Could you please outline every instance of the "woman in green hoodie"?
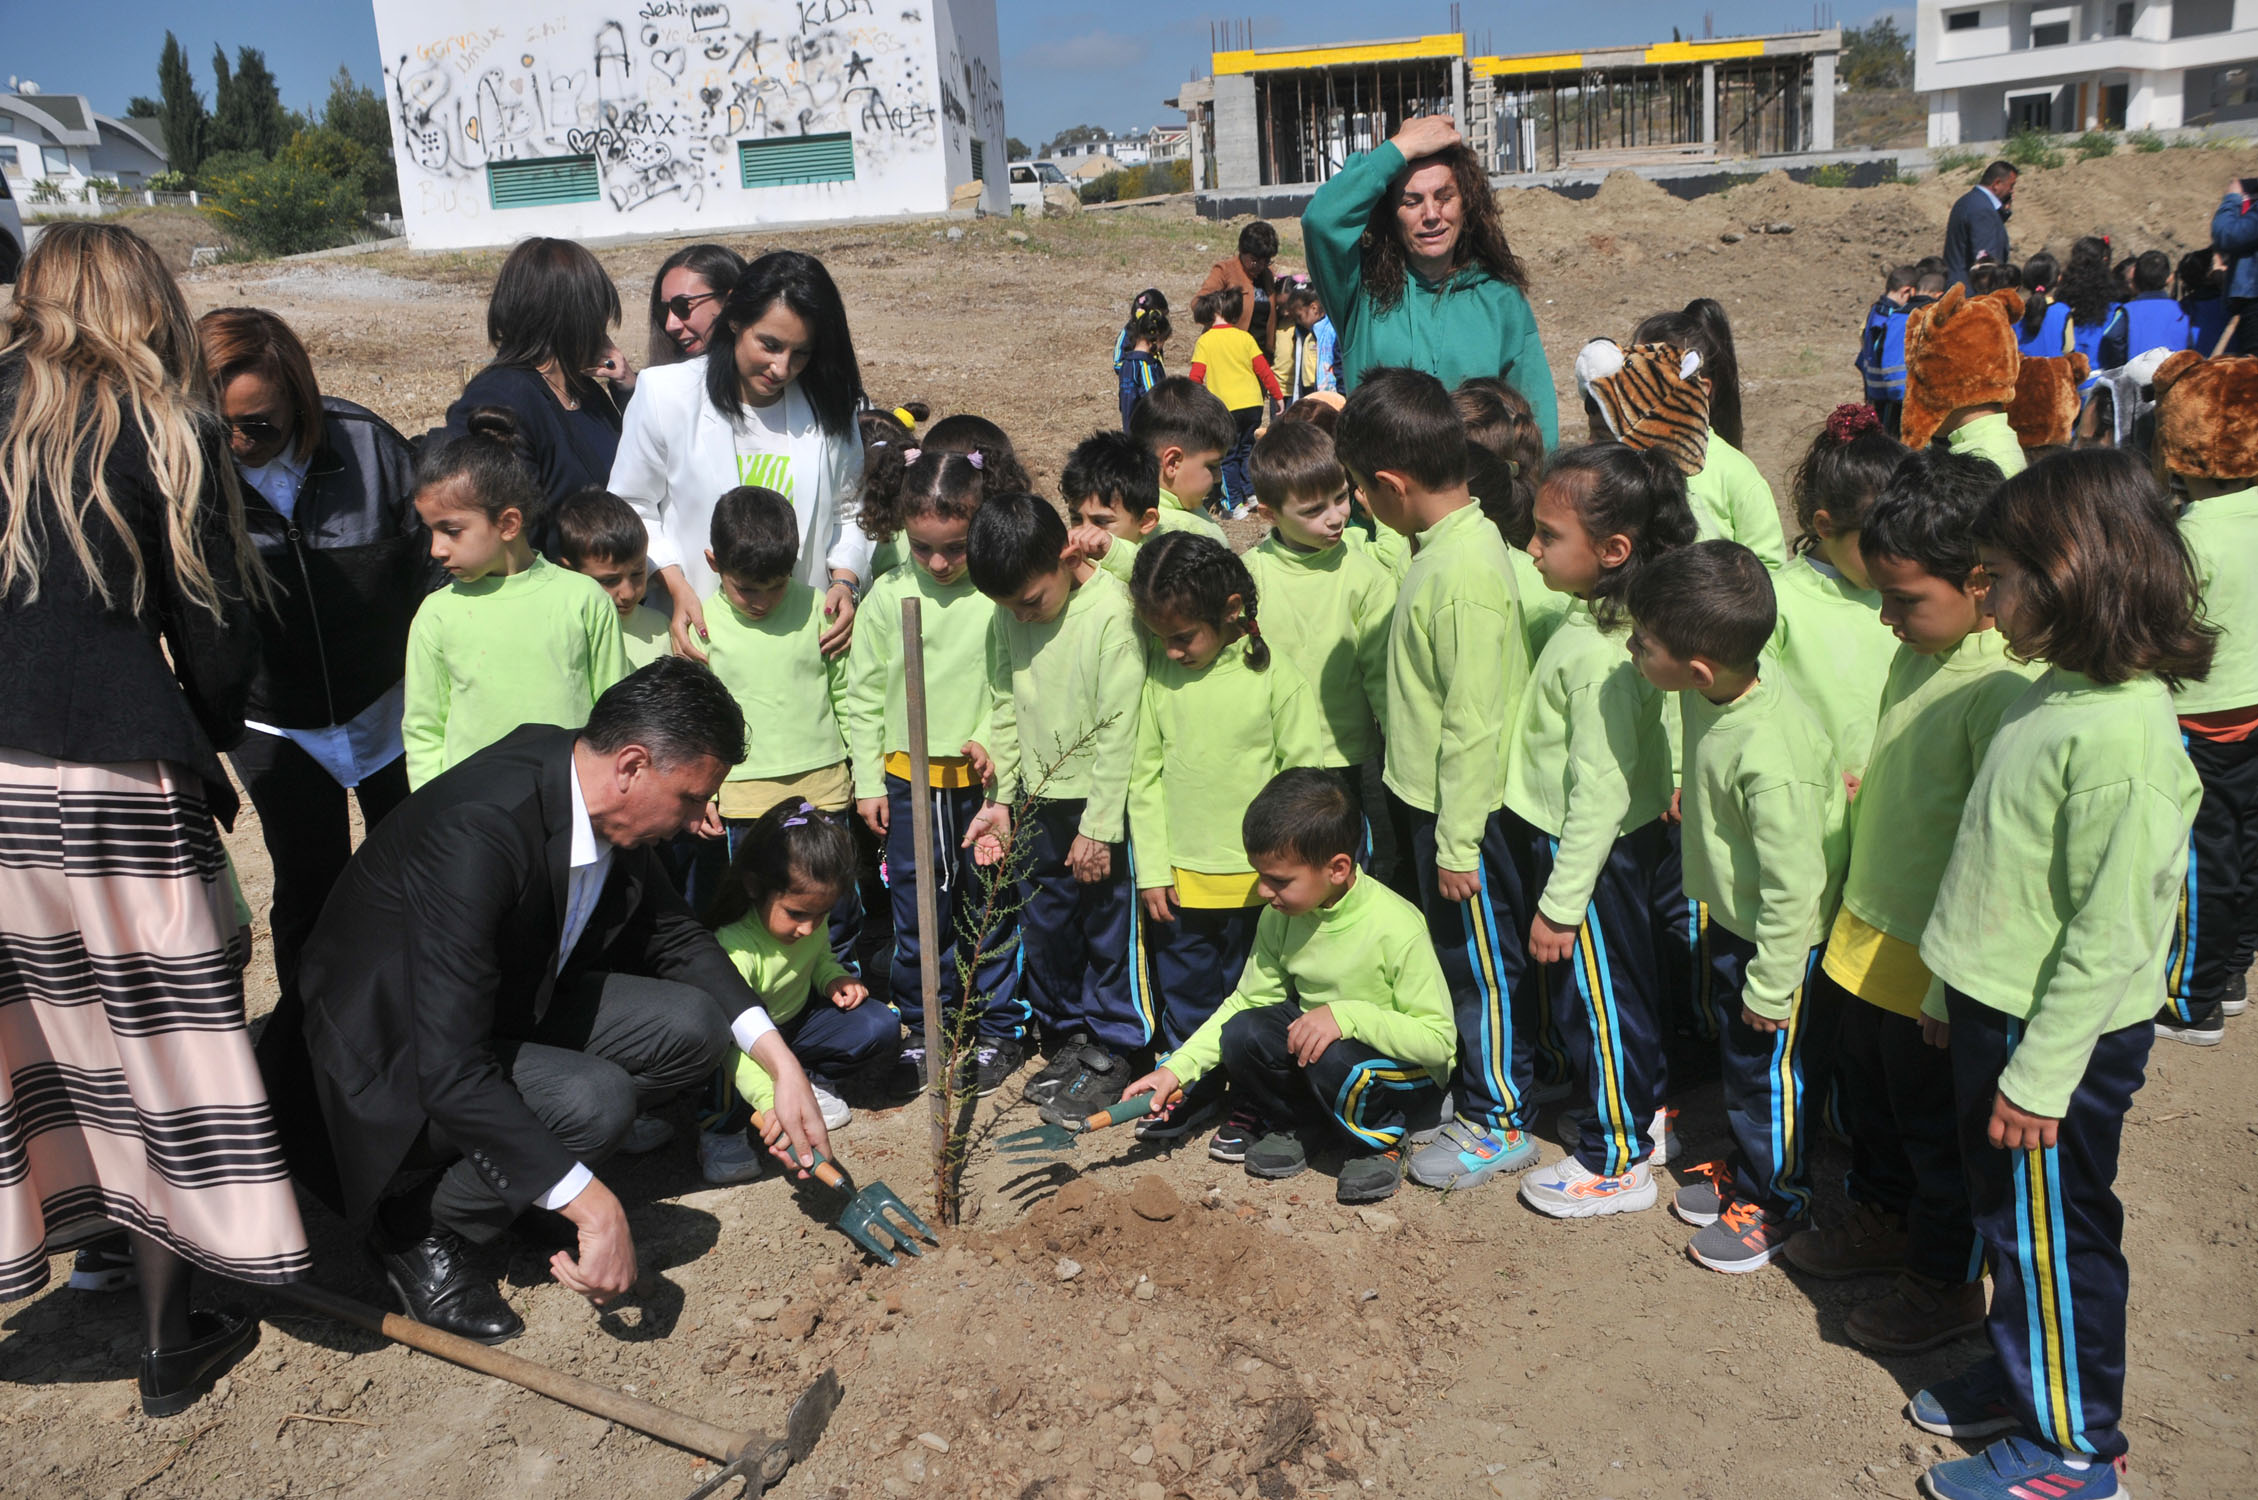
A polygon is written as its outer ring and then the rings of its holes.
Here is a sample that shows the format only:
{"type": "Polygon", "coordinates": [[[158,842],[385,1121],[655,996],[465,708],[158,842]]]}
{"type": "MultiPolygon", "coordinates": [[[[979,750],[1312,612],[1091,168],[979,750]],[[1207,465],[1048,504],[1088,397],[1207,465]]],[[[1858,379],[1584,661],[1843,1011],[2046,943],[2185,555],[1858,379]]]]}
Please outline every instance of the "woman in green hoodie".
{"type": "Polygon", "coordinates": [[[1509,248],[1485,171],[1448,116],[1424,116],[1407,121],[1390,141],[1347,162],[1312,198],[1303,218],[1305,247],[1314,280],[1338,331],[1345,390],[1353,390],[1365,372],[1380,366],[1410,366],[1433,374],[1450,388],[1471,377],[1501,377],[1529,401],[1549,449],[1557,443],[1557,406],[1553,382],[1525,291],[1527,270],[1509,248]]]}

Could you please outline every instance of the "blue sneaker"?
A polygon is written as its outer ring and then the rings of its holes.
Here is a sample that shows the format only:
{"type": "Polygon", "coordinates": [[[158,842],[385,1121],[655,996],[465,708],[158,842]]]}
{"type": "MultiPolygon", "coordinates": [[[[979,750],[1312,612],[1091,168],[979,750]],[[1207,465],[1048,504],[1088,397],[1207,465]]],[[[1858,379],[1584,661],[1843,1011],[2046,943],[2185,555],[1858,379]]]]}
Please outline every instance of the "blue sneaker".
{"type": "Polygon", "coordinates": [[[1996,1356],[1986,1358],[1962,1373],[1916,1392],[1906,1407],[1907,1418],[1926,1432],[1967,1440],[1987,1438],[2017,1431],[2024,1424],[1996,1356]]]}
{"type": "Polygon", "coordinates": [[[2098,1459],[2082,1468],[2071,1466],[2045,1446],[2020,1436],[2009,1436],[1974,1455],[1933,1465],[1920,1480],[1920,1491],[1934,1500],[2117,1500],[2127,1494],[2112,1463],[2098,1459]]]}
{"type": "Polygon", "coordinates": [[[1413,1181],[1428,1187],[1451,1190],[1475,1187],[1501,1173],[1514,1174],[1534,1165],[1542,1150],[1538,1140],[1525,1132],[1511,1129],[1497,1130],[1461,1117],[1448,1124],[1410,1159],[1408,1174],[1413,1181]]]}

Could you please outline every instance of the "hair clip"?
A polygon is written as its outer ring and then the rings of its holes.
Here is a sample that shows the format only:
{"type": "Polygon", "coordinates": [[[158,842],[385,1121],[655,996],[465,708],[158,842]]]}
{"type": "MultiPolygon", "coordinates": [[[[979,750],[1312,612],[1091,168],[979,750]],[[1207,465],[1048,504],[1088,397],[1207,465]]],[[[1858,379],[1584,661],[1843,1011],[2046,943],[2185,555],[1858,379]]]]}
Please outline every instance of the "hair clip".
{"type": "Polygon", "coordinates": [[[905,427],[914,431],[916,424],[916,417],[905,407],[895,407],[891,414],[905,427]]]}
{"type": "Polygon", "coordinates": [[[977,471],[984,471],[984,458],[978,451],[963,455],[973,468],[977,471]]]}
{"type": "Polygon", "coordinates": [[[812,804],[802,798],[797,804],[792,816],[784,820],[780,825],[781,830],[808,825],[817,812],[812,804]]]}

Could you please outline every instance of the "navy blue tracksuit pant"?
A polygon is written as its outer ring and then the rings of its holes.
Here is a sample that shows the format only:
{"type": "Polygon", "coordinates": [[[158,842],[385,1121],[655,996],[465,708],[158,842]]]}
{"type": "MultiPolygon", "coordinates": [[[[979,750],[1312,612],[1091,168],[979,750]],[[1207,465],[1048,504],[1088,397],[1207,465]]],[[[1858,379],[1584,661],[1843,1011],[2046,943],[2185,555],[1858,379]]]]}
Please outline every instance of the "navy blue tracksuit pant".
{"type": "Polygon", "coordinates": [[[1290,1000],[1244,1010],[1225,1023],[1220,1039],[1222,1065],[1230,1076],[1234,1099],[1256,1113],[1268,1127],[1300,1130],[1312,1143],[1328,1136],[1355,1156],[1398,1148],[1407,1130],[1425,1129],[1439,1118],[1442,1093],[1424,1069],[1400,1063],[1355,1040],[1337,1040],[1306,1067],[1295,1060],[1287,1044],[1288,1030],[1303,1010],[1290,1000]]]}
{"type": "MultiPolygon", "coordinates": [[[[901,1038],[899,1021],[890,1007],[870,997],[851,1009],[841,1009],[823,995],[811,993],[801,1011],[776,1026],[811,1082],[836,1092],[842,1082],[882,1060],[890,1061],[898,1054],[901,1038]]],[[[706,1129],[741,1130],[749,1123],[751,1105],[737,1094],[733,1061],[716,1075],[717,1108],[702,1121],[706,1129]]]]}
{"type": "Polygon", "coordinates": [[[1776,1031],[1761,1031],[1742,1020],[1741,991],[1747,965],[1755,954],[1755,944],[1712,920],[1705,930],[1724,984],[1720,985],[1720,1047],[1723,1099],[1732,1146],[1728,1159],[1734,1200],[1753,1202],[1770,1217],[1791,1221],[1809,1217],[1811,1200],[1806,1133],[1807,1102],[1802,1047],[1814,982],[1820,979],[1817,948],[1806,957],[1805,981],[1794,994],[1787,1022],[1776,1031]]]}
{"type": "MultiPolygon", "coordinates": [[[[1664,1071],[1658,970],[1649,904],[1654,872],[1663,845],[1662,824],[1656,820],[1620,836],[1611,849],[1585,909],[1570,959],[1533,970],[1531,977],[1548,999],[1555,1037],[1580,1097],[1592,1107],[1573,1150],[1582,1165],[1603,1176],[1620,1176],[1652,1154],[1647,1132],[1660,1102],[1664,1071]]],[[[1508,812],[1509,835],[1523,848],[1524,871],[1515,891],[1515,927],[1525,938],[1557,858],[1560,840],[1508,812]]]]}
{"type": "Polygon", "coordinates": [[[2125,1115],[2143,1080],[2155,1028],[2148,1020],[2100,1036],[2059,1126],[2055,1147],[2011,1152],[1990,1145],[1987,1130],[1999,1079],[2022,1035],[2022,1022],[1954,990],[1948,992],[1952,1064],[1961,1148],[1975,1225],[1985,1246],[1994,1282],[1986,1330],[2028,1430],[2067,1456],[2110,1461],[2124,1454],[2128,1445],[2120,1427],[2126,1344],[2127,1264],[2122,1251],[2123,1209],[2113,1190],[2125,1115]]]}
{"type": "Polygon", "coordinates": [[[975,1026],[979,1037],[1017,1039],[1025,1034],[1027,1008],[1018,991],[1020,956],[1017,940],[1016,893],[998,892],[989,932],[977,932],[984,902],[983,879],[987,873],[975,864],[973,850],[959,847],[964,831],[985,801],[982,787],[932,789],[936,851],[932,860],[915,848],[910,782],[890,774],[885,779],[888,805],[887,868],[894,935],[890,980],[893,1003],[915,1046],[924,1044],[916,881],[934,877],[936,917],[942,941],[938,991],[944,1017],[956,1011],[965,1003],[960,963],[971,967],[973,997],[984,1002],[975,1026]]]}
{"type": "Polygon", "coordinates": [[[2167,1007],[2182,1022],[2209,1017],[2249,964],[2254,939],[2258,939],[2258,736],[2238,742],[2218,742],[2187,734],[2182,737],[2204,790],[2191,830],[2189,856],[2167,974],[2167,1007]]]}
{"type": "Polygon", "coordinates": [[[1726,1014],[1719,993],[1720,978],[1730,984],[1734,972],[1711,941],[1711,921],[1706,904],[1689,899],[1682,886],[1682,824],[1664,823],[1652,885],[1652,923],[1660,978],[1661,1020],[1666,1032],[1695,1036],[1705,1042],[1715,1042],[1726,1014]]]}
{"type": "Polygon", "coordinates": [[[1526,1129],[1533,1113],[1526,1097],[1533,1079],[1538,985],[1528,982],[1525,931],[1514,927],[1515,898],[1522,875],[1507,828],[1510,815],[1501,808],[1490,814],[1480,845],[1477,896],[1465,902],[1444,901],[1437,887],[1434,814],[1408,805],[1391,793],[1389,803],[1413,832],[1408,855],[1418,882],[1419,899],[1453,1000],[1458,1046],[1453,1088],[1456,1114],[1493,1132],[1526,1129]]]}
{"type": "Polygon", "coordinates": [[[1853,1201],[1903,1217],[1907,1237],[1906,1268],[1943,1283],[1973,1283],[1981,1273],[1981,1243],[1973,1224],[1960,1148],[1950,1054],[1923,1041],[1919,1020],[1851,996],[1844,1008],[1838,1039],[1838,1091],[1852,1154],[1847,1193],[1853,1201]]]}
{"type": "Polygon", "coordinates": [[[1138,922],[1159,1041],[1165,1051],[1181,1046],[1221,1005],[1234,989],[1251,951],[1262,906],[1215,908],[1178,906],[1173,922],[1149,922],[1139,913],[1138,922]]]}
{"type": "Polygon", "coordinates": [[[1086,1031],[1099,1046],[1119,1054],[1134,1054],[1152,1043],[1152,1017],[1140,1008],[1132,977],[1135,897],[1125,845],[1110,846],[1111,872],[1103,881],[1084,885],[1066,865],[1086,804],[1080,798],[1033,803],[1017,836],[1032,856],[1026,867],[1027,903],[1020,916],[1023,948],[1022,993],[1037,1024],[1057,1037],[1086,1031]]]}

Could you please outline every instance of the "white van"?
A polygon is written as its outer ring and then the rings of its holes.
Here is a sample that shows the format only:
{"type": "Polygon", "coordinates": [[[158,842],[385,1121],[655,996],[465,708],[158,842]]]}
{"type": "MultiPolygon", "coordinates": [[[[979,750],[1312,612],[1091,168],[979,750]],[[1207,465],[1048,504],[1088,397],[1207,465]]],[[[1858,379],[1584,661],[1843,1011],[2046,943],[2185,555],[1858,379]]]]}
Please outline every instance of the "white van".
{"type": "Polygon", "coordinates": [[[1031,216],[1039,217],[1043,209],[1043,189],[1049,186],[1071,186],[1068,178],[1052,161],[1020,161],[1010,163],[1010,202],[1013,210],[1023,210],[1031,216]]]}

